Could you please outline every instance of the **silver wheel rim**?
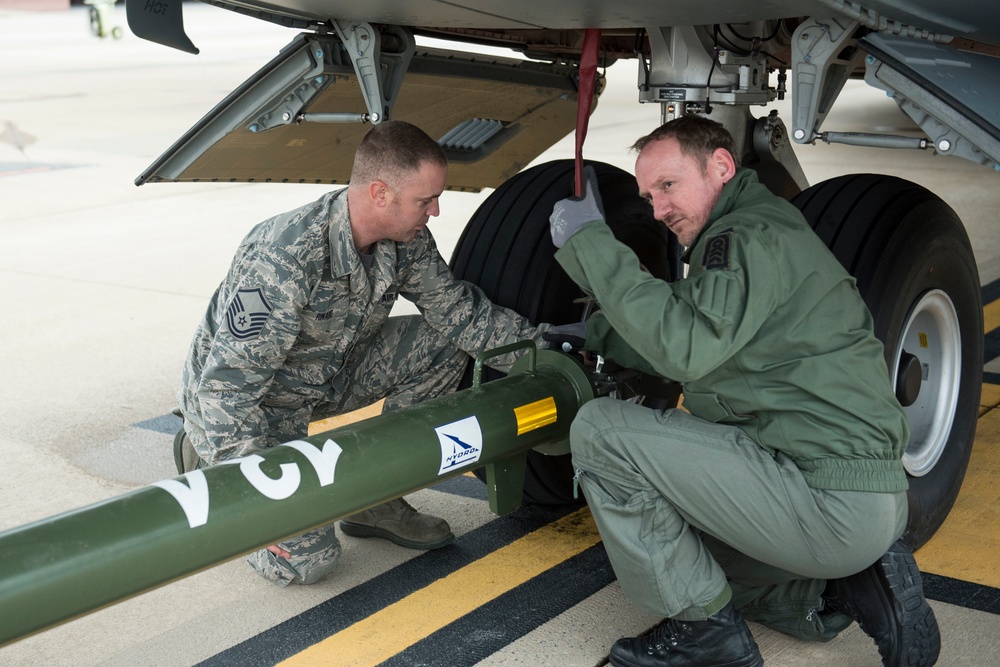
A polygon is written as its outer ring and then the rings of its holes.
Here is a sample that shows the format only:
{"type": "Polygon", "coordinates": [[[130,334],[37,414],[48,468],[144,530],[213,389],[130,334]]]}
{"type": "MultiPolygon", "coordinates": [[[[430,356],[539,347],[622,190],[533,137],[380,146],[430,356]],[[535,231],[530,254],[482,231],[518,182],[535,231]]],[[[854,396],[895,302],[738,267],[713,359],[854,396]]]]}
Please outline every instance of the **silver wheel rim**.
{"type": "MultiPolygon", "coordinates": [[[[918,357],[921,367],[922,375],[919,394],[915,402],[904,408],[910,427],[910,440],[902,458],[906,472],[915,477],[923,476],[933,469],[945,450],[951,430],[959,394],[961,354],[960,330],[956,310],[949,296],[941,290],[932,290],[923,295],[911,310],[895,353],[893,368],[898,369],[903,350],[918,357]]],[[[893,389],[899,377],[893,372],[893,389]]]]}

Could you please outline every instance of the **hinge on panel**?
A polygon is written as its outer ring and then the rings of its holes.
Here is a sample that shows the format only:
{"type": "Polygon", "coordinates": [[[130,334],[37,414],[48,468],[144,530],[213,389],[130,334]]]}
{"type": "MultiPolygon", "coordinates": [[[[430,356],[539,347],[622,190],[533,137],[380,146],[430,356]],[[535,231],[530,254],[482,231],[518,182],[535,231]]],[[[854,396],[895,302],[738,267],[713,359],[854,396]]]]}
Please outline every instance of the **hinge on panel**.
{"type": "Polygon", "coordinates": [[[297,122],[302,110],[322,88],[330,76],[324,74],[325,49],[333,48],[333,40],[329,38],[321,40],[309,37],[305,48],[280,64],[278,68],[287,69],[287,74],[280,76],[278,80],[291,82],[288,87],[277,96],[277,101],[250,121],[247,128],[254,133],[297,122]]]}
{"type": "Polygon", "coordinates": [[[252,132],[259,132],[283,125],[302,122],[371,122],[375,124],[389,119],[405,74],[415,51],[415,41],[410,29],[398,26],[377,26],[367,23],[335,20],[332,24],[337,36],[325,35],[309,39],[308,46],[294,65],[301,70],[301,74],[293,78],[300,82],[282,94],[278,102],[253,119],[247,128],[252,132]],[[356,73],[368,112],[304,113],[305,107],[320,91],[331,77],[323,72],[325,60],[336,63],[342,60],[343,55],[349,57],[356,73]],[[342,52],[333,53],[334,48],[342,52]]]}
{"type": "Polygon", "coordinates": [[[388,25],[376,26],[369,23],[334,19],[333,24],[350,58],[359,79],[371,122],[376,124],[390,118],[392,108],[415,49],[415,40],[411,30],[405,27],[388,25]]]}
{"type": "Polygon", "coordinates": [[[841,18],[810,18],[797,27],[792,38],[793,98],[792,139],[798,143],[810,143],[814,141],[821,125],[838,94],[864,55],[855,45],[859,22],[841,18]]]}

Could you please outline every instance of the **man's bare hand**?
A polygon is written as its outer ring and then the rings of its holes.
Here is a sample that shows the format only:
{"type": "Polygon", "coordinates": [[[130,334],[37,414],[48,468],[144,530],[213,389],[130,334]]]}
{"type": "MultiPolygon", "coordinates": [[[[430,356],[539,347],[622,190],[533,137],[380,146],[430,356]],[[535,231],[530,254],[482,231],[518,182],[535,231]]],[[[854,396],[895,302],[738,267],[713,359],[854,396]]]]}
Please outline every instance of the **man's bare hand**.
{"type": "Polygon", "coordinates": [[[272,545],[267,547],[267,550],[276,555],[287,560],[291,558],[291,553],[277,545],[272,545]]]}

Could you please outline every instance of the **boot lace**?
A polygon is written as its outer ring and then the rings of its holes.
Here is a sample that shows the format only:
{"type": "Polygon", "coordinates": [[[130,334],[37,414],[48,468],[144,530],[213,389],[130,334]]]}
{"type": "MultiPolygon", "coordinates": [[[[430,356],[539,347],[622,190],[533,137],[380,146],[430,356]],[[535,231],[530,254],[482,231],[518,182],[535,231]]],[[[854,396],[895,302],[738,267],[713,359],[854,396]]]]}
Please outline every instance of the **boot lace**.
{"type": "Polygon", "coordinates": [[[667,619],[647,635],[646,644],[647,653],[651,655],[662,652],[671,650],[679,644],[690,631],[691,627],[687,622],[675,619],[667,619]]]}

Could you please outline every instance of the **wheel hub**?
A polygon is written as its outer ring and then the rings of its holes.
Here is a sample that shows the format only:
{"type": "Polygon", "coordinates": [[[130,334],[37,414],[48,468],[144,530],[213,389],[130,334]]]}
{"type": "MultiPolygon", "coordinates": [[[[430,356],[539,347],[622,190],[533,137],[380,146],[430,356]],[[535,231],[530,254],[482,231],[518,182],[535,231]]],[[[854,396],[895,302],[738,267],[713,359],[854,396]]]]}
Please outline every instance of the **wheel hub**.
{"type": "Polygon", "coordinates": [[[962,352],[958,314],[949,296],[942,290],[931,290],[923,295],[913,307],[906,320],[896,353],[895,391],[909,420],[911,436],[903,458],[903,464],[909,474],[916,477],[923,476],[932,470],[946,448],[954,417],[960,388],[962,352]]]}
{"type": "Polygon", "coordinates": [[[896,398],[904,408],[913,404],[918,397],[922,380],[922,367],[918,357],[902,350],[896,378],[896,398]]]}

